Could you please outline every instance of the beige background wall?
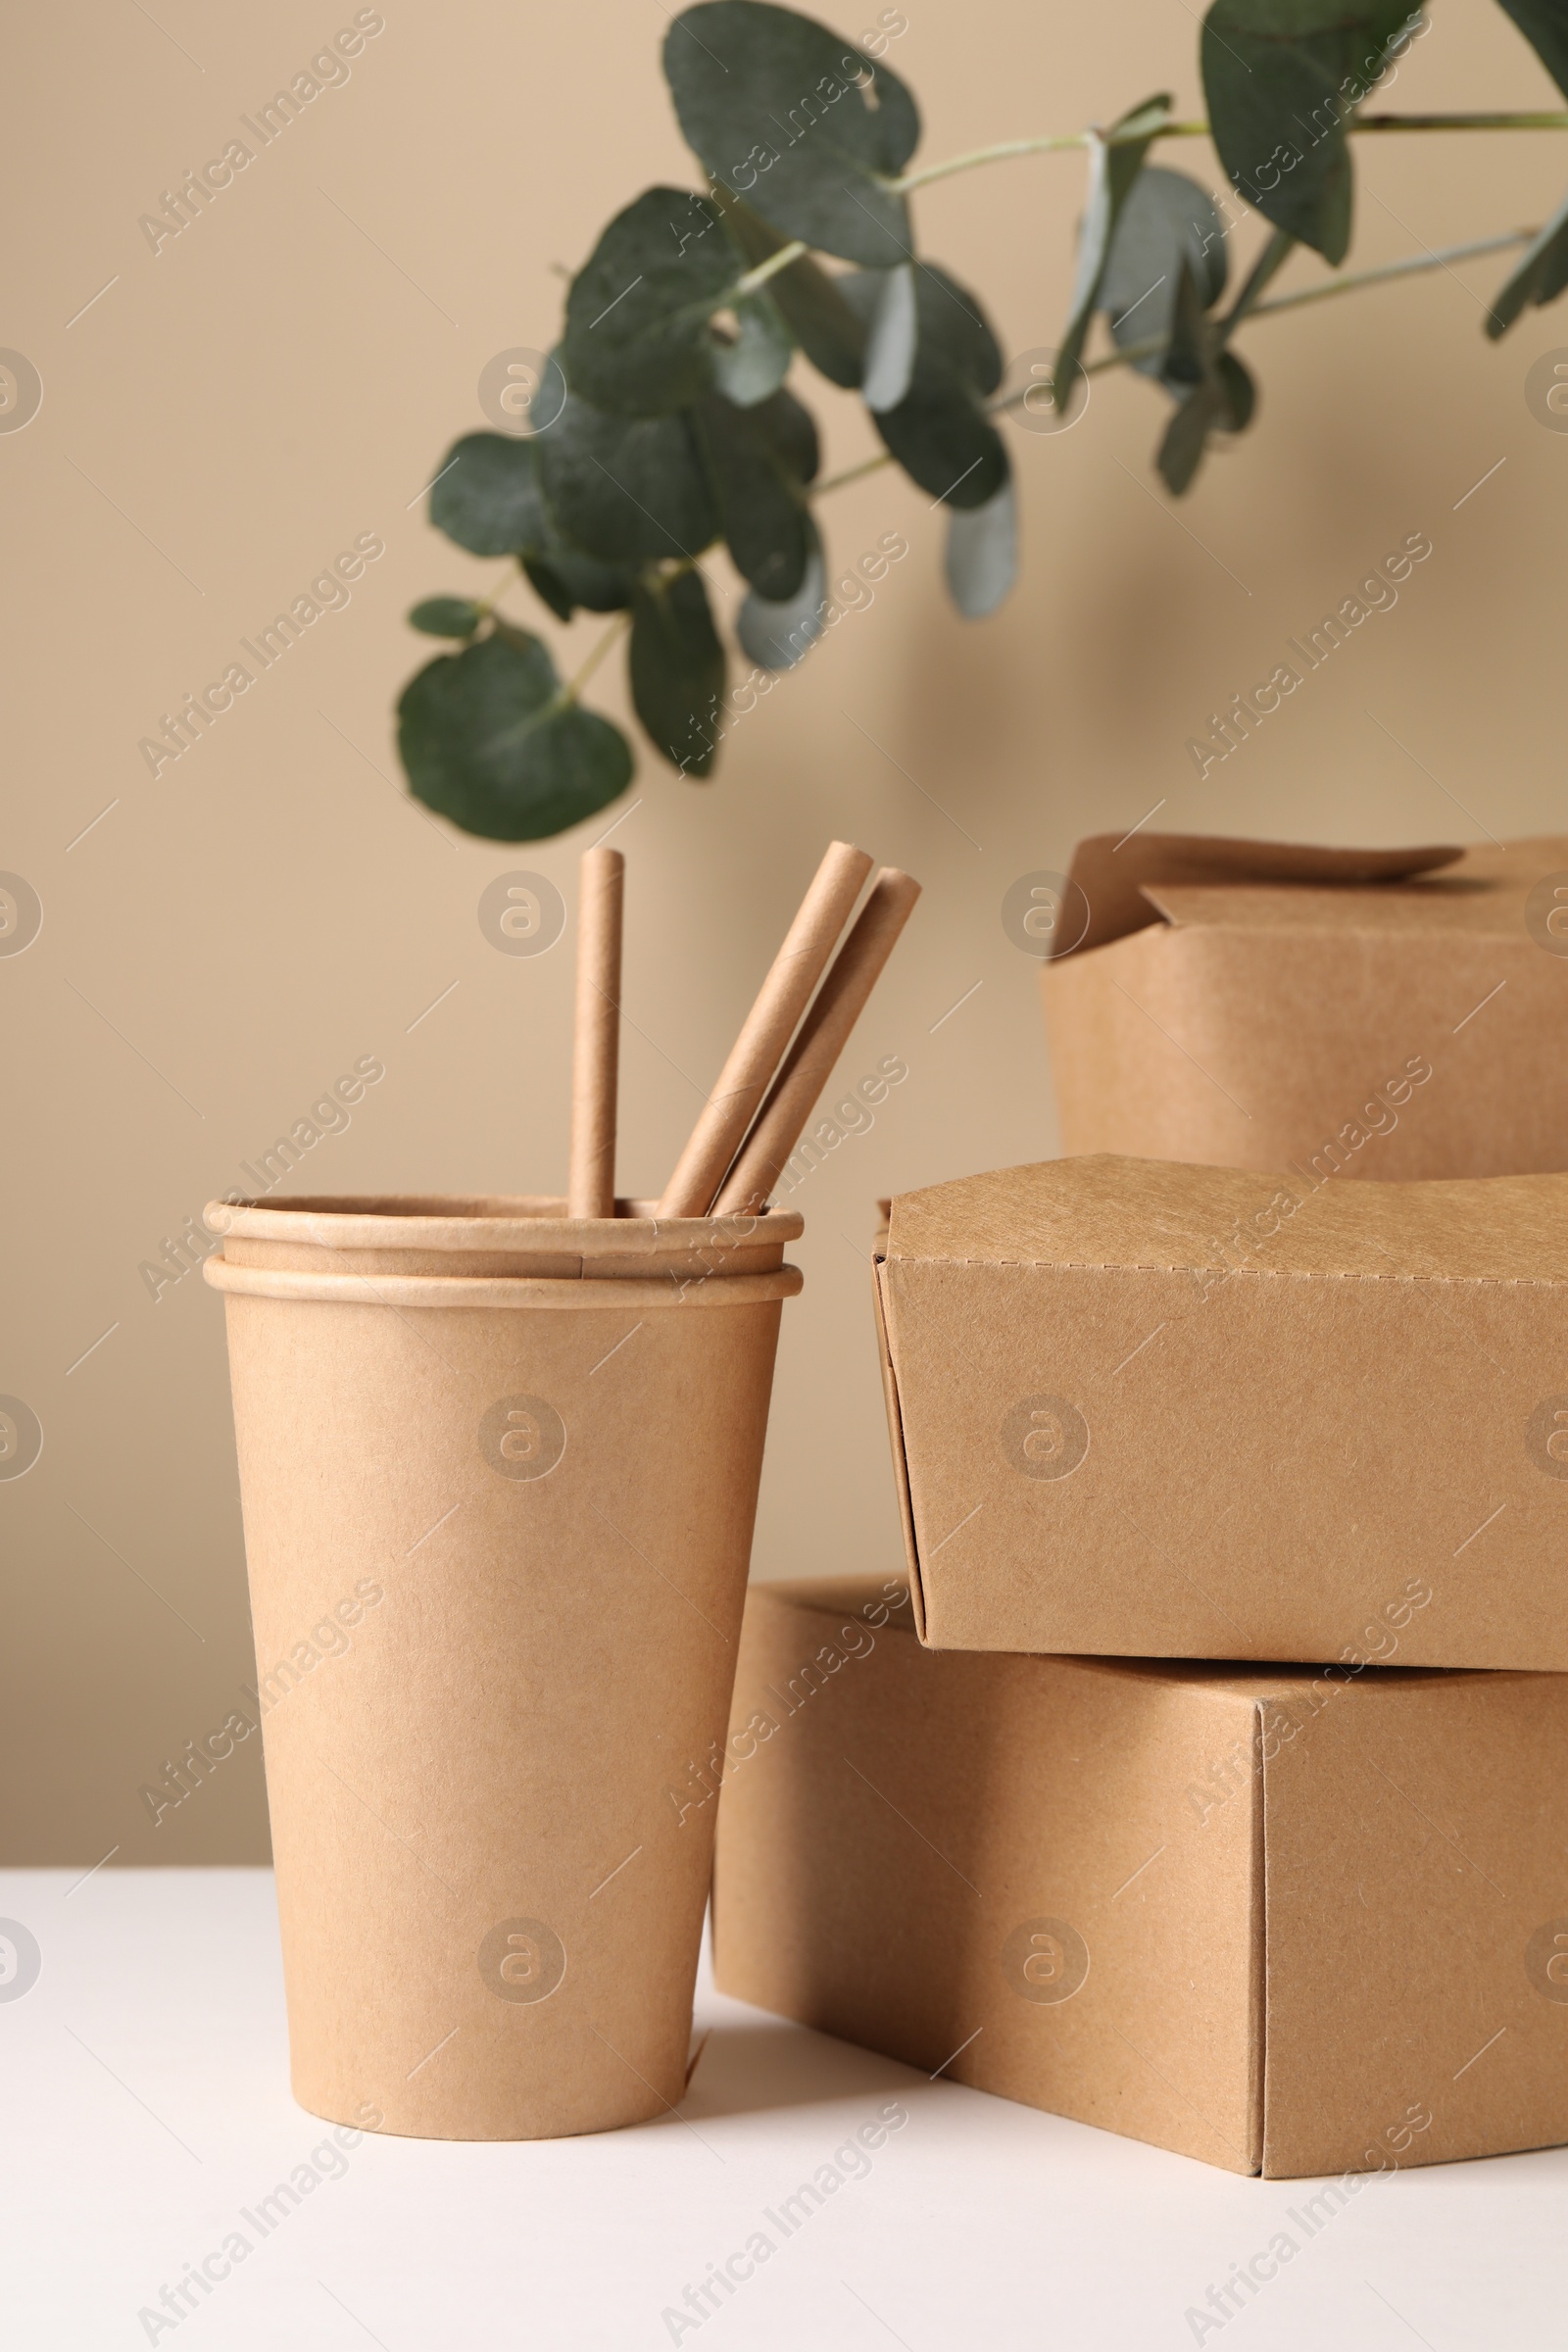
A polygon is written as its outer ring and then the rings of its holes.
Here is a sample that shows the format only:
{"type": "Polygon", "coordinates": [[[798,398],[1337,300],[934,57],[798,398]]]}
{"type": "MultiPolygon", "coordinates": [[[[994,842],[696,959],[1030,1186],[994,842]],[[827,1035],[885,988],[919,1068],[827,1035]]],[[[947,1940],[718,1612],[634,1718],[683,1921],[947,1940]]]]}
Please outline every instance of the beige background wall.
{"type": "MultiPolygon", "coordinates": [[[[636,0],[550,8],[395,1],[353,71],[156,257],[137,221],[354,15],[329,0],[280,0],[267,11],[105,0],[17,20],[0,157],[12,244],[1,336],[42,371],[42,412],[0,443],[11,682],[1,859],[42,895],[42,934],[0,970],[8,1182],[0,1390],[26,1399],[46,1431],[38,1466],[0,1489],[5,1632],[0,1859],[79,1863],[261,1859],[267,1831],[256,1741],[155,1831],[136,1793],[187,1740],[219,1725],[252,1675],[220,1303],[194,1274],[153,1303],[136,1268],[363,1054],[387,1070],[295,1189],[555,1189],[564,1170],[569,945],[533,961],[496,954],[474,919],[489,878],[530,864],[571,888],[578,839],[519,851],[450,836],[401,795],[388,706],[422,652],[400,618],[415,596],[497,577],[434,537],[416,497],[455,433],[480,424],[475,379],[496,351],[551,339],[563,288],[605,219],[649,180],[691,176],[658,73],[663,11],[636,0]],[[149,777],[136,744],[362,532],[384,538],[386,556],[179,763],[149,777]]],[[[1479,332],[1496,260],[1257,326],[1245,344],[1264,385],[1260,424],[1175,512],[1149,485],[1162,403],[1146,384],[1110,378],[1070,435],[1013,438],[1027,534],[1025,584],[992,624],[957,622],[940,593],[940,516],[888,472],[837,498],[825,519],[841,562],[900,529],[911,556],[731,740],[719,780],[695,788],[645,759],[618,833],[630,863],[623,1186],[656,1191],[824,839],[846,833],[924,878],[927,898],[844,1068],[902,1054],[909,1079],[804,1189],[806,1295],[788,1311],[755,1564],[768,1576],[899,1564],[863,1262],[876,1196],[1055,1148],[1033,968],[1004,939],[997,910],[1017,873],[1061,865],[1081,831],[1130,826],[1163,796],[1161,825],[1362,842],[1519,833],[1561,825],[1561,489],[1568,442],[1536,423],[1522,396],[1530,360],[1568,339],[1568,309],[1533,317],[1497,351],[1479,332]],[[1200,784],[1182,747],[1217,702],[1255,679],[1402,534],[1421,528],[1435,548],[1401,594],[1238,756],[1200,784]]],[[[912,0],[890,56],[925,105],[924,158],[1111,115],[1161,84],[1198,112],[1194,16],[1173,0],[1077,10],[912,0]]],[[[1081,162],[1065,155],[953,179],[918,200],[924,246],[980,288],[1010,351],[1052,343],[1063,309],[1081,162]]],[[[1359,264],[1544,218],[1568,174],[1568,141],[1546,136],[1361,141],[1359,264]]],[[[1442,0],[1392,102],[1402,107],[1550,104],[1544,76],[1494,7],[1442,0]]],[[[852,404],[811,380],[835,466],[872,446],[852,404]]],[[[1206,146],[1165,157],[1208,175],[1206,146]]]]}

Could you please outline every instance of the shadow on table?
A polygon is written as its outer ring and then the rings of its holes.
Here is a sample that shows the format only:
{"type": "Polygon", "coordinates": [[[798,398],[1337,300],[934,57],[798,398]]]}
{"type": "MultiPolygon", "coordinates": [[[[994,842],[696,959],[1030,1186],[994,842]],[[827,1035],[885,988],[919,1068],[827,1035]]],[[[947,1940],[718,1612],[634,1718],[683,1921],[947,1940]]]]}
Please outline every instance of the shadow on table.
{"type": "Polygon", "coordinates": [[[782,2020],[777,2024],[720,2024],[713,2028],[700,2049],[679,2113],[693,2121],[898,2092],[919,2079],[900,2062],[782,2020]]]}

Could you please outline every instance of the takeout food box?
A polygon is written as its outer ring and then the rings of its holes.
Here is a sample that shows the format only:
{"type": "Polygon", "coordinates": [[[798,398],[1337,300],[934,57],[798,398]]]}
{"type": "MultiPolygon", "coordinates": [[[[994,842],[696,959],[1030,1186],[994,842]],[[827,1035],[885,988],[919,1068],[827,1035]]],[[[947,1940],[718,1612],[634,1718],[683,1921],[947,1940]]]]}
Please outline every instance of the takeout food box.
{"type": "Polygon", "coordinates": [[[1282,2223],[1298,2249],[1381,2169],[1555,2144],[1568,2132],[1568,1679],[1370,1670],[1351,1678],[1281,1669],[928,1652],[870,1579],[754,1586],[748,1599],[718,1833],[714,1901],[715,1968],[722,1990],[945,2077],[1245,2173],[1343,2175],[1282,2223]]]}
{"type": "Polygon", "coordinates": [[[1064,1152],[1111,1152],[1268,1170],[1296,1161],[1345,1175],[1400,1181],[1568,1168],[1568,837],[1507,844],[1371,853],[1138,833],[1118,845],[1108,835],[1080,843],[1063,889],[1042,886],[1020,919],[1031,949],[1047,955],[1041,979],[1064,1152]]]}
{"type": "Polygon", "coordinates": [[[982,1174],[897,1198],[874,1260],[890,1420],[919,1628],[940,1648],[1568,1670],[1568,1174],[1356,1187],[1157,1161],[1092,1156],[982,1174]]]}

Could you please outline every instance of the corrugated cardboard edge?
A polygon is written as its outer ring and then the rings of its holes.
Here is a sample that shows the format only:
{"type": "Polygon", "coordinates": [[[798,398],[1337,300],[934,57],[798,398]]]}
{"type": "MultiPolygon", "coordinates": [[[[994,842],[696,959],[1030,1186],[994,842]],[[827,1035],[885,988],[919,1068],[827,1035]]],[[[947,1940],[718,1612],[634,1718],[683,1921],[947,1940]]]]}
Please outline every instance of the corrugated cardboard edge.
{"type": "Polygon", "coordinates": [[[1248,2085],[1249,2154],[1253,2175],[1262,2174],[1266,2142],[1267,1919],[1266,1768],[1264,1750],[1264,1702],[1260,1700],[1253,1705],[1252,1802],[1252,1865],[1250,1877],[1249,2082],[1248,2085]]]}
{"type": "MultiPolygon", "coordinates": [[[[921,1565],[917,1545],[896,1373],[890,1348],[883,1283],[886,1263],[885,1249],[879,1246],[873,1258],[873,1300],[893,1466],[909,1578],[910,1598],[915,1632],[922,1644],[926,1643],[926,1611],[921,1565]]],[[[879,1245],[885,1244],[886,1235],[879,1236],[879,1245]]]]}

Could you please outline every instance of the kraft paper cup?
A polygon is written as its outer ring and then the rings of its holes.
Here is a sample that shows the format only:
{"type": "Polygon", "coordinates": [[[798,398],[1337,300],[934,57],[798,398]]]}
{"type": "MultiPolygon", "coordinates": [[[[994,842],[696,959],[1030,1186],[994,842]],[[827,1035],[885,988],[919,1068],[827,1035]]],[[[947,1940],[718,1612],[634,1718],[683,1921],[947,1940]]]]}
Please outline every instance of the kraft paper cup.
{"type": "Polygon", "coordinates": [[[558,1200],[309,1200],[278,1208],[213,1203],[206,1216],[225,1245],[205,1275],[224,1296],[296,2098],[323,2118],[420,2136],[498,2140],[583,2132],[662,2115],[684,2092],[692,1995],[782,1298],[802,1286],[781,1250],[803,1228],[798,1214],[659,1222],[635,1202],[613,1220],[568,1220],[558,1200]]]}

